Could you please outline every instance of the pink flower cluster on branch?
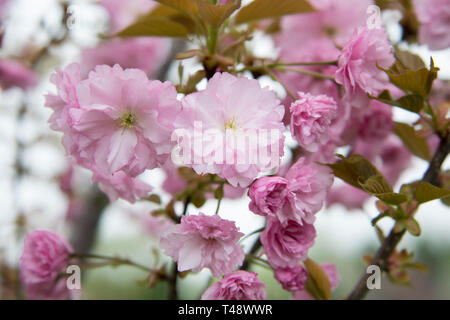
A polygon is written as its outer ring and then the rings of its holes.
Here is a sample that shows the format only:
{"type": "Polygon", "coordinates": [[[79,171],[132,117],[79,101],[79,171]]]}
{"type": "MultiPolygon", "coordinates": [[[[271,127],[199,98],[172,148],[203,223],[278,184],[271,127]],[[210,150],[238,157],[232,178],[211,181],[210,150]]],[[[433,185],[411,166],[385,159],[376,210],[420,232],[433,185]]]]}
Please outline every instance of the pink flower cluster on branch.
{"type": "Polygon", "coordinates": [[[58,95],[47,95],[46,105],[55,110],[50,120],[51,128],[64,132],[63,143],[69,156],[78,164],[93,171],[93,180],[99,182],[102,190],[113,200],[122,197],[131,202],[137,197],[144,197],[152,188],[139,180],[137,176],[146,170],[161,166],[167,160],[172,148],[171,135],[173,128],[172,120],[180,109],[175,88],[170,82],[150,81],[142,70],[135,69],[122,69],[118,64],[113,67],[99,66],[84,80],[80,80],[80,67],[76,63],[67,67],[64,71],[58,70],[52,77],[51,81],[57,86],[58,95]]]}
{"type": "Polygon", "coordinates": [[[71,246],[61,237],[53,232],[42,230],[35,230],[27,235],[22,254],[20,258],[20,266],[21,278],[27,292],[28,299],[67,299],[73,297],[74,292],[67,289],[65,274],[68,263],[69,256],[73,251],[71,246]]]}
{"type": "Polygon", "coordinates": [[[245,255],[242,247],[238,244],[238,240],[244,235],[238,231],[234,222],[220,218],[218,215],[210,216],[201,213],[198,215],[183,216],[180,224],[175,227],[162,236],[160,243],[161,248],[178,263],[178,270],[181,271],[191,270],[197,272],[205,268],[209,268],[215,277],[232,272],[237,267],[242,265],[245,255]]]}

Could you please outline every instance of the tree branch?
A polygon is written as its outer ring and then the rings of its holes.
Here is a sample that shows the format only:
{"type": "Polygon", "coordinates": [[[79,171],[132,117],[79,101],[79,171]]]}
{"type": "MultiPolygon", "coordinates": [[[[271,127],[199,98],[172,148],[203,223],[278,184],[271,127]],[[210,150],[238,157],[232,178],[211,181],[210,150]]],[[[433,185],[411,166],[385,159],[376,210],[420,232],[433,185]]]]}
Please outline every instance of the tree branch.
{"type": "MultiPolygon", "coordinates": [[[[450,136],[448,133],[447,136],[442,138],[439,146],[430,163],[428,168],[423,177],[422,181],[430,183],[439,187],[439,173],[442,165],[450,151],[450,136]]],[[[394,228],[393,228],[380,247],[370,265],[378,265],[382,270],[386,270],[389,257],[390,257],[406,232],[406,230],[397,233],[394,228]]],[[[367,279],[371,276],[365,272],[355,287],[348,297],[349,300],[354,300],[363,299],[366,295],[368,291],[367,284],[367,279]]]]}

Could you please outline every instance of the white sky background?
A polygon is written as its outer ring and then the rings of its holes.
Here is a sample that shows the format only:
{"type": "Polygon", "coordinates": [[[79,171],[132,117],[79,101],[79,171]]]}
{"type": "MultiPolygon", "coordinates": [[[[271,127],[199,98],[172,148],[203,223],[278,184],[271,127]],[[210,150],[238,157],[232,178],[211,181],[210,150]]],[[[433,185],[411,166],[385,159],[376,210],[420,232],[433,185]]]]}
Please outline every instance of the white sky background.
{"type": "MultiPolygon", "coordinates": [[[[106,13],[99,7],[87,0],[72,1],[82,10],[80,27],[74,31],[73,40],[77,43],[66,45],[55,52],[59,60],[54,61],[52,66],[42,74],[42,83],[27,94],[26,98],[31,109],[20,128],[16,128],[15,119],[22,93],[18,90],[3,91],[0,102],[0,248],[6,249],[7,257],[13,261],[17,258],[18,251],[13,238],[15,213],[19,208],[26,213],[30,228],[47,228],[63,232],[63,219],[67,202],[63,194],[59,191],[57,183],[50,181],[51,176],[64,171],[66,163],[63,149],[59,142],[59,136],[50,130],[46,122],[51,112],[48,108],[44,108],[44,94],[55,89],[48,82],[50,74],[56,66],[64,66],[77,59],[78,50],[77,45],[94,45],[96,41],[95,32],[101,32],[106,23],[106,13]],[[30,142],[40,135],[53,136],[26,149],[24,162],[31,168],[32,176],[21,183],[15,193],[11,181],[13,176],[12,165],[15,155],[15,147],[14,140],[16,135],[25,142],[30,142]],[[17,208],[14,200],[19,199],[17,208]]],[[[363,213],[359,211],[347,212],[341,207],[334,207],[318,214],[316,225],[318,236],[316,241],[318,247],[330,247],[343,254],[349,254],[358,252],[370,243],[377,243],[375,233],[370,224],[370,218],[377,215],[373,201],[369,201],[363,213]]],[[[45,43],[49,36],[44,32],[36,33],[40,21],[44,18],[48,30],[52,31],[59,23],[62,12],[58,8],[56,0],[15,0],[11,19],[0,56],[5,56],[21,50],[32,38],[35,43],[45,43]]],[[[436,201],[422,207],[417,217],[422,229],[423,237],[439,243],[445,242],[450,243],[450,210],[436,201]]],[[[127,237],[136,233],[136,226],[125,213],[131,206],[123,201],[117,201],[102,218],[101,239],[107,240],[127,237]]],[[[220,210],[221,216],[235,221],[245,234],[259,228],[264,220],[248,211],[248,197],[239,200],[224,200],[220,210]]],[[[450,79],[450,50],[432,53],[436,65],[441,68],[440,78],[450,79]]],[[[409,182],[421,177],[426,168],[425,161],[414,158],[413,166],[402,175],[401,182],[409,182]]],[[[257,37],[251,43],[258,55],[267,55],[272,56],[275,51],[269,38],[257,37]]],[[[159,185],[163,180],[163,174],[156,169],[145,175],[153,186],[159,185]]],[[[395,109],[395,120],[409,122],[415,120],[415,115],[395,109]]],[[[393,39],[397,39],[399,35],[398,29],[392,22],[395,18],[395,13],[388,13],[384,19],[391,21],[389,31],[393,39]]],[[[414,51],[419,54],[428,62],[431,54],[426,47],[413,47],[414,51]]],[[[213,213],[216,206],[216,200],[211,200],[200,210],[206,213],[213,213]]],[[[282,90],[278,84],[274,86],[270,79],[264,78],[260,81],[265,85],[271,85],[278,91],[282,90]]],[[[407,236],[404,242],[413,247],[420,240],[407,236]]],[[[386,218],[380,224],[387,230],[393,224],[386,218]]],[[[168,76],[177,83],[176,65],[168,76]]],[[[197,67],[188,60],[185,66],[197,67]]],[[[83,181],[87,179],[89,173],[83,173],[83,181]]],[[[444,166],[449,169],[449,159],[444,166]]],[[[191,213],[196,213],[197,209],[191,209],[191,213]]]]}

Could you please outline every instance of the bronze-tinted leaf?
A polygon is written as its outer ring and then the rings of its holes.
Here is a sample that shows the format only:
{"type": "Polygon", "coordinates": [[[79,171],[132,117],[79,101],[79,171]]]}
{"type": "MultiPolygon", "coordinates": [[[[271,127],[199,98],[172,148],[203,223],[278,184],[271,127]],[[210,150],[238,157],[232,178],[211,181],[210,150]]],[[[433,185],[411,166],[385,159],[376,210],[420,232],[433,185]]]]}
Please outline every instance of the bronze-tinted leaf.
{"type": "Polygon", "coordinates": [[[176,54],[174,58],[177,60],[181,60],[188,59],[201,54],[202,52],[201,50],[197,49],[192,49],[190,50],[184,51],[176,54]]]}
{"type": "Polygon", "coordinates": [[[416,94],[426,98],[428,95],[430,93],[433,81],[437,78],[437,74],[440,69],[435,67],[433,59],[431,59],[431,64],[430,69],[425,68],[421,68],[417,70],[406,67],[402,62],[397,60],[396,63],[387,70],[383,69],[388,75],[392,84],[403,90],[406,94],[416,94]]]}
{"type": "Polygon", "coordinates": [[[151,16],[147,16],[140,19],[135,23],[127,27],[114,36],[125,37],[152,36],[167,37],[171,37],[186,38],[189,33],[189,31],[186,27],[181,24],[170,19],[165,17],[151,16]]]}
{"type": "Polygon", "coordinates": [[[305,287],[308,292],[317,300],[331,300],[331,285],[327,275],[320,266],[311,259],[307,259],[304,263],[305,266],[308,271],[308,278],[305,287]]]}
{"type": "Polygon", "coordinates": [[[197,2],[194,0],[155,0],[158,2],[162,4],[170,7],[174,9],[178,10],[187,14],[196,15],[198,14],[198,9],[197,2]]]}
{"type": "Polygon", "coordinates": [[[212,27],[218,29],[230,15],[235,11],[240,8],[241,4],[241,0],[229,0],[226,4],[220,5],[215,5],[207,0],[197,0],[200,18],[208,23],[212,27]]]}
{"type": "Polygon", "coordinates": [[[333,170],[335,175],[351,185],[379,198],[381,200],[387,203],[395,205],[405,202],[407,199],[406,195],[394,193],[390,184],[374,166],[366,159],[362,155],[355,154],[347,158],[340,156],[342,160],[336,163],[327,165],[333,170]]]}
{"type": "Polygon", "coordinates": [[[421,95],[414,94],[406,95],[396,100],[390,95],[389,91],[385,90],[380,96],[377,97],[369,96],[373,99],[375,99],[381,102],[392,106],[396,106],[409,111],[416,113],[420,113],[424,106],[425,100],[421,95]]]}
{"type": "Polygon", "coordinates": [[[285,15],[301,13],[313,12],[315,9],[308,1],[304,0],[254,0],[249,4],[241,9],[236,16],[236,23],[239,24],[262,19],[279,17],[285,15]]]}

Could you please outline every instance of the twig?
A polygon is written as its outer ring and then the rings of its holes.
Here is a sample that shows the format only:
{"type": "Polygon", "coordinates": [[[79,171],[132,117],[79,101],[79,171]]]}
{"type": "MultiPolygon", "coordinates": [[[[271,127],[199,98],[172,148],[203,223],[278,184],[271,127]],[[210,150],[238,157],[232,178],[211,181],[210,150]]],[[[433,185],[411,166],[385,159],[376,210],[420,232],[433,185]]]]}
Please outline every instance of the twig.
{"type": "MultiPolygon", "coordinates": [[[[435,154],[430,162],[429,166],[422,179],[422,181],[430,183],[437,186],[439,185],[439,175],[440,169],[447,156],[450,151],[450,136],[448,133],[446,137],[442,138],[439,146],[435,154]]],[[[371,265],[378,265],[381,269],[386,270],[389,258],[392,254],[407,230],[396,232],[394,227],[384,241],[371,262],[371,265]]],[[[363,299],[368,292],[367,281],[370,275],[366,273],[364,273],[350,294],[347,299],[352,300],[363,299]]]]}

